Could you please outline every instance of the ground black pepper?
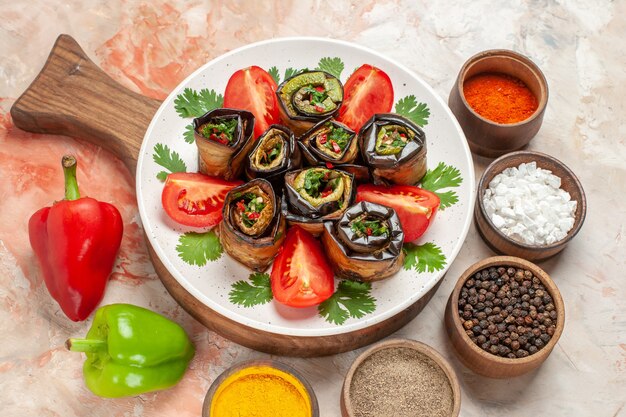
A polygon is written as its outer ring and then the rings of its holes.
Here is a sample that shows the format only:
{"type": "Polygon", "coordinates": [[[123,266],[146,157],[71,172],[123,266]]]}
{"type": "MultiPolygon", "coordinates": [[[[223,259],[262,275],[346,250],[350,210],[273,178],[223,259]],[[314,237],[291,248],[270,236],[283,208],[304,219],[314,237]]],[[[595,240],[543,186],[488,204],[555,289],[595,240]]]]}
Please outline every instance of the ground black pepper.
{"type": "Polygon", "coordinates": [[[380,417],[384,416],[405,417],[425,416],[434,417],[449,417],[453,409],[453,393],[448,379],[443,369],[427,356],[413,349],[396,347],[383,349],[374,353],[360,364],[355,372],[350,387],[350,396],[355,417],[380,417]]]}
{"type": "Polygon", "coordinates": [[[510,358],[521,358],[534,354],[547,345],[556,330],[556,320],[557,316],[552,298],[543,284],[531,271],[518,268],[504,266],[500,267],[491,267],[478,272],[466,281],[461,290],[458,306],[459,317],[468,335],[475,344],[484,350],[498,356],[510,358]]]}

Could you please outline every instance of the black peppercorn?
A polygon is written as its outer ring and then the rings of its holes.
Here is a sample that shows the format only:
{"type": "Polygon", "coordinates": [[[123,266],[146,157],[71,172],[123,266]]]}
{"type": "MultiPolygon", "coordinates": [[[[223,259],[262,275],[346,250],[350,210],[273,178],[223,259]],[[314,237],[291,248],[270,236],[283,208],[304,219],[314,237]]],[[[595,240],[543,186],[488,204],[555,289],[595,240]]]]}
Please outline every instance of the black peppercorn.
{"type": "Polygon", "coordinates": [[[471,341],[489,353],[509,358],[521,358],[536,353],[548,343],[556,330],[555,324],[557,317],[553,301],[541,281],[528,270],[501,266],[481,270],[465,282],[462,288],[458,304],[458,313],[466,333],[471,341]]]}

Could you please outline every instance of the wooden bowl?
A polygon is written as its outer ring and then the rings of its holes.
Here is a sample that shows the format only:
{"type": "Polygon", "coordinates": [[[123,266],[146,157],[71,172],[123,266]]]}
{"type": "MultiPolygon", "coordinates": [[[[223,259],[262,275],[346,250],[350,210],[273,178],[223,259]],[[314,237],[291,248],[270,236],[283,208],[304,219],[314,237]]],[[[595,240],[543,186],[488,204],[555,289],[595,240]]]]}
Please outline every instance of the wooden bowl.
{"type": "Polygon", "coordinates": [[[232,375],[240,371],[250,367],[265,366],[279,370],[291,375],[301,383],[309,396],[311,407],[310,413],[311,417],[320,417],[318,401],[312,387],[305,378],[289,365],[270,359],[260,360],[249,360],[238,363],[228,368],[219,375],[212,383],[204,399],[202,411],[202,417],[211,417],[211,404],[218,389],[225,380],[232,375]]]}
{"type": "Polygon", "coordinates": [[[538,131],[542,123],[548,97],[548,87],[546,79],[538,66],[525,56],[509,50],[487,50],[474,55],[463,65],[451,90],[448,104],[463,129],[470,148],[474,153],[488,157],[496,157],[520,149],[528,144],[538,131]],[[511,124],[502,124],[494,122],[481,116],[473,110],[464,97],[463,90],[464,83],[468,78],[481,73],[502,73],[513,76],[523,81],[538,100],[538,108],[530,117],[520,122],[511,124]]]}
{"type": "Polygon", "coordinates": [[[350,395],[350,389],[355,372],[364,361],[374,353],[389,348],[410,348],[426,356],[436,363],[443,371],[447,377],[449,383],[452,390],[453,398],[453,410],[449,417],[456,417],[459,415],[461,402],[460,387],[458,380],[454,371],[446,359],[441,356],[438,352],[426,344],[416,341],[408,339],[390,339],[375,344],[358,356],[351,366],[344,380],[340,401],[342,417],[354,417],[353,407],[350,395]]]}
{"type": "Polygon", "coordinates": [[[484,241],[498,254],[515,256],[533,261],[540,261],[548,258],[562,251],[569,242],[580,230],[586,215],[586,200],[584,190],[576,175],[560,161],[548,155],[532,151],[518,151],[501,157],[492,162],[485,170],[478,184],[474,215],[477,228],[484,241]],[[507,168],[512,167],[517,167],[522,163],[536,162],[538,167],[549,170],[555,175],[561,178],[561,188],[569,193],[572,200],[577,201],[574,224],[564,239],[548,245],[531,245],[519,242],[507,236],[496,227],[488,216],[483,203],[483,195],[493,178],[507,168]]]}
{"type": "Polygon", "coordinates": [[[450,340],[461,362],[475,373],[492,378],[506,378],[518,376],[529,372],[540,366],[547,358],[557,343],[563,331],[565,318],[564,305],[560,292],[548,274],[536,265],[521,258],[505,256],[495,256],[478,262],[469,267],[458,280],[448,300],[445,312],[445,327],[450,340]],[[557,314],[556,331],[548,343],[536,353],[523,358],[509,359],[486,352],[474,343],[465,332],[458,314],[458,303],[461,290],[465,282],[477,272],[493,266],[508,266],[530,270],[543,284],[552,298],[557,314]]]}

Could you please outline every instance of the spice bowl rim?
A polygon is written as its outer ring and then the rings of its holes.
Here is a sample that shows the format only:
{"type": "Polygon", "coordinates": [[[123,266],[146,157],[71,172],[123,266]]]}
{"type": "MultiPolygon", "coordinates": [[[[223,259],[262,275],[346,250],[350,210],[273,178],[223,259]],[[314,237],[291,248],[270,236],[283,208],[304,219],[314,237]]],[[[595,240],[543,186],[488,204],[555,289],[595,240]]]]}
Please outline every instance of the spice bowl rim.
{"type": "Polygon", "coordinates": [[[373,344],[356,358],[351,365],[344,379],[340,396],[341,412],[343,417],[354,417],[354,413],[350,394],[350,390],[356,370],[361,366],[363,362],[373,354],[382,350],[391,348],[400,347],[412,349],[424,355],[434,361],[442,370],[446,376],[452,390],[452,411],[449,417],[456,417],[460,414],[461,396],[461,390],[458,378],[451,364],[437,351],[432,347],[424,343],[412,339],[392,338],[373,344]]]}
{"type": "MultiPolygon", "coordinates": [[[[522,126],[533,121],[542,115],[546,108],[549,97],[549,89],[546,77],[538,66],[528,57],[515,51],[507,49],[489,49],[477,53],[466,60],[460,70],[455,85],[459,93],[462,102],[472,115],[484,122],[495,127],[505,128],[522,126]],[[466,80],[467,71],[480,60],[493,57],[501,57],[512,58],[528,68],[542,86],[541,90],[545,93],[537,97],[538,105],[537,109],[527,118],[515,123],[499,123],[484,117],[474,110],[472,106],[467,101],[465,97],[463,86],[466,80]]],[[[507,75],[512,75],[502,71],[495,71],[507,75]]]]}
{"type": "Polygon", "coordinates": [[[316,395],[312,387],[303,375],[291,366],[279,361],[272,359],[249,359],[234,364],[227,368],[219,374],[211,384],[203,401],[202,412],[202,417],[211,417],[211,407],[215,394],[220,386],[228,377],[241,370],[256,366],[267,366],[288,373],[300,382],[309,396],[311,417],[319,417],[319,407],[316,395]]]}
{"type": "MultiPolygon", "coordinates": [[[[541,152],[526,150],[511,152],[501,156],[490,163],[482,174],[477,185],[476,206],[491,231],[516,248],[527,251],[550,251],[559,247],[563,247],[572,239],[576,236],[582,227],[586,216],[586,196],[580,180],[569,167],[555,157],[541,152]],[[581,210],[579,215],[574,214],[574,224],[563,239],[546,245],[532,245],[518,241],[504,234],[492,221],[486,211],[483,200],[484,191],[488,188],[487,178],[495,171],[496,167],[506,161],[514,159],[520,157],[528,160],[519,162],[517,166],[506,166],[498,172],[493,175],[492,178],[501,173],[508,168],[517,167],[522,163],[526,163],[535,162],[539,159],[547,160],[560,167],[567,176],[573,183],[580,194],[580,201],[576,200],[581,210]]],[[[494,243],[484,236],[484,240],[488,240],[491,245],[494,243]]],[[[551,170],[553,175],[557,175],[551,170]]],[[[570,195],[571,199],[575,196],[570,195]]],[[[562,176],[558,177],[563,180],[562,176]]]]}
{"type": "MultiPolygon", "coordinates": [[[[469,347],[472,353],[481,357],[487,361],[506,366],[529,366],[533,364],[540,365],[550,354],[560,338],[563,332],[565,324],[565,306],[559,289],[549,274],[537,265],[527,260],[513,256],[492,256],[479,261],[469,266],[458,279],[450,295],[446,309],[446,313],[451,315],[453,329],[450,328],[450,323],[446,319],[446,329],[450,338],[452,331],[460,335],[460,339],[465,346],[469,347]],[[485,351],[474,343],[465,332],[458,316],[458,302],[461,290],[466,281],[479,271],[494,266],[502,266],[528,269],[540,280],[552,298],[557,316],[557,320],[555,332],[548,343],[536,353],[523,358],[504,358],[485,351]]],[[[531,371],[535,367],[530,367],[524,372],[515,374],[514,376],[531,371]]],[[[459,358],[463,356],[455,346],[455,350],[459,358]]]]}

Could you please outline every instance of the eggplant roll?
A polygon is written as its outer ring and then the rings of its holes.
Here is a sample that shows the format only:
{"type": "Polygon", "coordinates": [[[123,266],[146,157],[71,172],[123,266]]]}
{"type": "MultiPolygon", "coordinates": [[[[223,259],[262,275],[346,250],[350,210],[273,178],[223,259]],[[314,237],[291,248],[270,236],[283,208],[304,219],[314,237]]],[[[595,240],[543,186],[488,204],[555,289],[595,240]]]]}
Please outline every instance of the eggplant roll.
{"type": "Polygon", "coordinates": [[[345,125],[329,118],[318,123],[302,135],[299,139],[298,143],[302,150],[302,152],[310,165],[316,165],[320,162],[328,162],[336,164],[352,163],[358,155],[358,146],[355,132],[345,125]]]}
{"type": "Polygon", "coordinates": [[[335,273],[340,277],[365,281],[374,281],[386,278],[396,273],[404,263],[404,253],[402,249],[404,234],[398,216],[392,208],[373,203],[362,201],[347,209],[338,222],[325,222],[321,239],[326,253],[335,273]]]}
{"type": "Polygon", "coordinates": [[[284,185],[284,174],[288,171],[301,167],[301,153],[293,134],[287,127],[280,125],[271,125],[268,130],[261,135],[256,142],[256,144],[248,156],[246,171],[246,175],[248,179],[261,178],[268,180],[272,185],[275,191],[280,194],[284,185]]]}
{"type": "Polygon", "coordinates": [[[253,270],[261,272],[266,270],[270,266],[284,239],[286,228],[286,222],[280,210],[280,204],[270,183],[263,179],[256,179],[233,189],[226,196],[223,211],[223,220],[219,225],[220,242],[229,255],[253,270]]]}
{"type": "Polygon", "coordinates": [[[319,167],[315,167],[290,172],[285,175],[285,200],[282,206],[283,212],[290,225],[297,224],[314,235],[321,234],[324,222],[338,219],[354,200],[356,193],[353,175],[343,171],[319,167]]]}
{"type": "Polygon", "coordinates": [[[240,177],[245,166],[245,159],[254,144],[253,133],[255,120],[253,114],[247,111],[234,109],[220,108],[211,111],[193,121],[195,142],[198,148],[199,166],[199,171],[210,176],[217,176],[229,180],[240,177]]]}
{"type": "Polygon", "coordinates": [[[422,129],[409,120],[396,114],[376,114],[359,130],[359,144],[363,160],[370,169],[374,184],[391,184],[414,185],[418,183],[426,172],[426,137],[422,129]]]}
{"type": "Polygon", "coordinates": [[[281,118],[295,134],[300,135],[320,121],[337,113],[343,101],[343,87],[340,81],[332,75],[322,71],[307,71],[292,76],[279,85],[276,92],[281,118]]]}

